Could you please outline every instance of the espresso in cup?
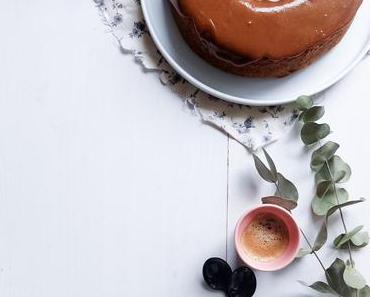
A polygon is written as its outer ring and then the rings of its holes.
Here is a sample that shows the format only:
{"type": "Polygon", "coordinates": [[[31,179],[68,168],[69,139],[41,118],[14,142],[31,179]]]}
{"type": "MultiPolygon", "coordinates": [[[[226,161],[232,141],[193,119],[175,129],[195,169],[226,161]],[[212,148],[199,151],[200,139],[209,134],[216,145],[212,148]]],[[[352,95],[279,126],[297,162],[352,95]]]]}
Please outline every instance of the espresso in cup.
{"type": "Polygon", "coordinates": [[[250,223],[246,227],[242,235],[241,242],[246,254],[251,258],[259,262],[271,262],[282,256],[287,249],[289,244],[289,234],[288,229],[284,222],[274,214],[268,213],[256,215],[250,223]]]}
{"type": "Polygon", "coordinates": [[[237,224],[235,231],[235,245],[238,255],[245,264],[252,268],[264,271],[275,271],[284,268],[292,262],[298,253],[300,240],[300,233],[299,228],[294,219],[288,211],[276,205],[268,204],[264,204],[248,211],[241,217],[237,224]]]}

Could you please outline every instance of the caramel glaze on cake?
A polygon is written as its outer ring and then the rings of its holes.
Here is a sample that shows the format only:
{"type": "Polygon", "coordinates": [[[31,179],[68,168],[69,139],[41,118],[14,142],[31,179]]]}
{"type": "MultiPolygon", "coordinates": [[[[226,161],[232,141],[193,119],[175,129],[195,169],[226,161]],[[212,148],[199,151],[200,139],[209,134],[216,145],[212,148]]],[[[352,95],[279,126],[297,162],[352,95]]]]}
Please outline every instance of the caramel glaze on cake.
{"type": "Polygon", "coordinates": [[[170,0],[175,19],[184,38],[193,50],[204,59],[215,66],[228,72],[244,76],[267,77],[281,77],[308,66],[340,41],[348,29],[363,0],[170,0]]]}

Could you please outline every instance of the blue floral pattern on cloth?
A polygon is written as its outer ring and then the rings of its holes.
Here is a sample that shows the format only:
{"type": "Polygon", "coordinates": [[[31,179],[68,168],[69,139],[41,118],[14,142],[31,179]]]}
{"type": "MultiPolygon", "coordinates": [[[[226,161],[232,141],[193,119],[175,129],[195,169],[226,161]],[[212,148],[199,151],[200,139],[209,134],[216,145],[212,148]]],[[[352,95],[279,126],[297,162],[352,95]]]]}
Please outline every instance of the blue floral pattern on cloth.
{"type": "Polygon", "coordinates": [[[187,82],[173,70],[161,55],[153,43],[145,23],[141,9],[140,0],[93,0],[99,10],[103,20],[109,31],[118,41],[124,52],[133,54],[136,60],[147,70],[158,71],[161,82],[171,88],[177,95],[182,97],[186,103],[202,121],[220,129],[250,149],[255,150],[276,140],[287,132],[297,119],[297,113],[291,105],[266,107],[254,107],[224,102],[209,95],[199,90],[187,82]]]}

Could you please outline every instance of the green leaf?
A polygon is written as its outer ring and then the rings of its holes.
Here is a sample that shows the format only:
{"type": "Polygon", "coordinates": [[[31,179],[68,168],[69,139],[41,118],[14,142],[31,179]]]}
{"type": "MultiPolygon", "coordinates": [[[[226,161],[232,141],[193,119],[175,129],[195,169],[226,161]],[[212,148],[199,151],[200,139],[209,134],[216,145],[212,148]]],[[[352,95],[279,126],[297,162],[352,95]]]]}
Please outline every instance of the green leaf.
{"type": "Polygon", "coordinates": [[[336,152],[339,148],[339,144],[330,141],[321,146],[320,148],[313,152],[311,160],[311,169],[316,172],[320,170],[325,163],[325,162],[330,160],[335,154],[336,152]]]}
{"type": "Polygon", "coordinates": [[[357,297],[370,297],[370,288],[369,286],[365,286],[364,288],[359,291],[359,296],[357,297]]]}
{"type": "Polygon", "coordinates": [[[334,241],[334,244],[336,248],[341,248],[343,245],[348,243],[353,237],[354,236],[362,230],[364,226],[358,226],[346,234],[342,234],[337,237],[334,241]]]}
{"type": "Polygon", "coordinates": [[[303,111],[308,109],[312,107],[313,105],[313,101],[311,97],[307,96],[301,96],[297,98],[296,102],[296,106],[299,110],[303,111]]]}
{"type": "Polygon", "coordinates": [[[325,108],[322,106],[314,106],[309,109],[303,112],[302,120],[306,123],[309,122],[314,122],[322,118],[325,113],[325,108]]]}
{"type": "Polygon", "coordinates": [[[351,243],[352,243],[354,247],[359,248],[361,248],[367,246],[369,243],[369,236],[368,232],[364,231],[366,232],[360,232],[354,235],[351,239],[351,243]]]}
{"type": "Polygon", "coordinates": [[[327,242],[328,234],[327,223],[327,219],[326,221],[322,226],[317,236],[316,237],[313,247],[313,251],[317,251],[321,249],[325,244],[327,242]]]}
{"type": "Polygon", "coordinates": [[[303,142],[307,145],[309,145],[314,144],[328,136],[330,133],[330,128],[328,124],[318,124],[313,122],[309,122],[304,124],[302,129],[301,132],[301,138],[303,142]]]}
{"type": "Polygon", "coordinates": [[[360,272],[359,272],[353,267],[349,264],[349,266],[347,263],[343,276],[344,282],[350,287],[359,290],[365,287],[366,285],[366,281],[364,277],[362,276],[360,272]]]}
{"type": "Polygon", "coordinates": [[[311,249],[307,248],[301,248],[298,253],[296,257],[298,258],[302,258],[312,253],[313,251],[311,249]]]}
{"type": "Polygon", "coordinates": [[[263,151],[266,159],[270,168],[270,171],[275,181],[276,179],[277,181],[277,175],[278,173],[275,165],[272,159],[266,150],[263,147],[263,151]]]}
{"type": "Polygon", "coordinates": [[[316,251],[320,250],[327,241],[328,237],[328,223],[329,217],[335,213],[335,212],[341,208],[343,208],[360,203],[366,201],[363,199],[358,199],[360,200],[355,200],[340,204],[332,207],[327,211],[325,219],[323,224],[315,240],[313,247],[313,251],[316,251]]]}
{"type": "Polygon", "coordinates": [[[270,196],[268,197],[264,197],[261,199],[263,204],[272,204],[277,205],[281,207],[290,211],[291,210],[297,207],[297,202],[286,198],[275,196],[270,196]]]}
{"type": "Polygon", "coordinates": [[[305,282],[299,281],[302,285],[306,286],[320,293],[327,294],[332,294],[336,295],[336,293],[327,283],[319,281],[314,283],[311,285],[306,284],[305,282]]]}
{"type": "Polygon", "coordinates": [[[303,111],[299,114],[298,119],[298,121],[301,122],[302,121],[305,114],[305,111],[303,111]]]}
{"type": "Polygon", "coordinates": [[[278,173],[277,178],[277,183],[279,191],[276,192],[275,195],[285,198],[287,198],[294,201],[298,201],[299,197],[298,191],[294,184],[283,176],[282,174],[278,173]]]}
{"type": "Polygon", "coordinates": [[[330,181],[324,181],[320,183],[317,186],[316,194],[318,198],[321,198],[325,196],[325,195],[329,190],[332,186],[332,182],[330,181]]]}
{"type": "MultiPolygon", "coordinates": [[[[352,249],[358,249],[366,247],[369,243],[369,236],[368,232],[360,232],[356,234],[349,240],[349,244],[350,244],[352,249]]],[[[348,244],[344,244],[339,247],[337,246],[339,241],[343,239],[343,237],[347,234],[340,234],[334,241],[334,246],[339,249],[348,249],[348,244]]]]}
{"type": "MultiPolygon", "coordinates": [[[[338,244],[343,238],[345,235],[343,232],[341,235],[340,233],[340,235],[336,237],[333,243],[336,248],[342,248],[344,247],[343,246],[339,247],[338,244]]],[[[346,248],[348,247],[347,244],[344,248],[346,248]]]]}
{"type": "Polygon", "coordinates": [[[346,266],[344,262],[340,259],[337,258],[332,264],[326,271],[326,278],[330,287],[338,294],[343,297],[352,297],[356,296],[356,290],[353,289],[349,287],[348,286],[345,282],[343,276],[346,266]]]}
{"type": "Polygon", "coordinates": [[[277,180],[277,178],[274,178],[274,176],[271,172],[261,160],[257,155],[253,154],[253,156],[255,164],[257,171],[262,178],[266,181],[271,183],[275,183],[277,180]]]}
{"type": "Polygon", "coordinates": [[[349,167],[349,171],[343,171],[345,170],[339,171],[335,174],[336,176],[334,178],[334,182],[337,183],[343,183],[345,179],[350,177],[351,175],[351,170],[349,167]]]}
{"type": "Polygon", "coordinates": [[[335,183],[342,183],[347,182],[350,178],[352,173],[349,165],[343,161],[340,157],[335,155],[316,173],[315,178],[317,184],[323,181],[327,181],[332,180],[332,176],[335,183]]]}
{"type": "MultiPolygon", "coordinates": [[[[329,209],[338,204],[337,201],[335,193],[333,188],[331,188],[325,194],[322,198],[317,197],[317,196],[313,198],[312,205],[312,209],[315,214],[319,216],[325,216],[327,213],[329,209]]],[[[339,202],[340,204],[344,203],[349,200],[349,195],[347,191],[345,189],[341,188],[336,188],[337,193],[339,202]]]]}

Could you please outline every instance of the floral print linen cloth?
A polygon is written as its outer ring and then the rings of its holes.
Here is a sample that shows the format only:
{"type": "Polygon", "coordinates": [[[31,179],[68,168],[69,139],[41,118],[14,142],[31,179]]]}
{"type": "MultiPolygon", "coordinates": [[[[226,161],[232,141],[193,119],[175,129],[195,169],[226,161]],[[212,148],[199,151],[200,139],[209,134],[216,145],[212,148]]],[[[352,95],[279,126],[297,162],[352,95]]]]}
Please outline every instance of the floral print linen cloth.
{"type": "Polygon", "coordinates": [[[292,106],[254,107],[224,102],[204,93],[188,83],[175,72],[163,58],[152,41],[144,20],[139,0],[94,0],[100,12],[102,19],[112,35],[116,38],[124,52],[133,54],[136,60],[147,70],[158,71],[161,82],[171,88],[175,94],[184,98],[184,102],[200,117],[202,121],[220,129],[250,149],[255,150],[276,140],[286,132],[294,123],[297,117],[297,113],[292,106]]]}

